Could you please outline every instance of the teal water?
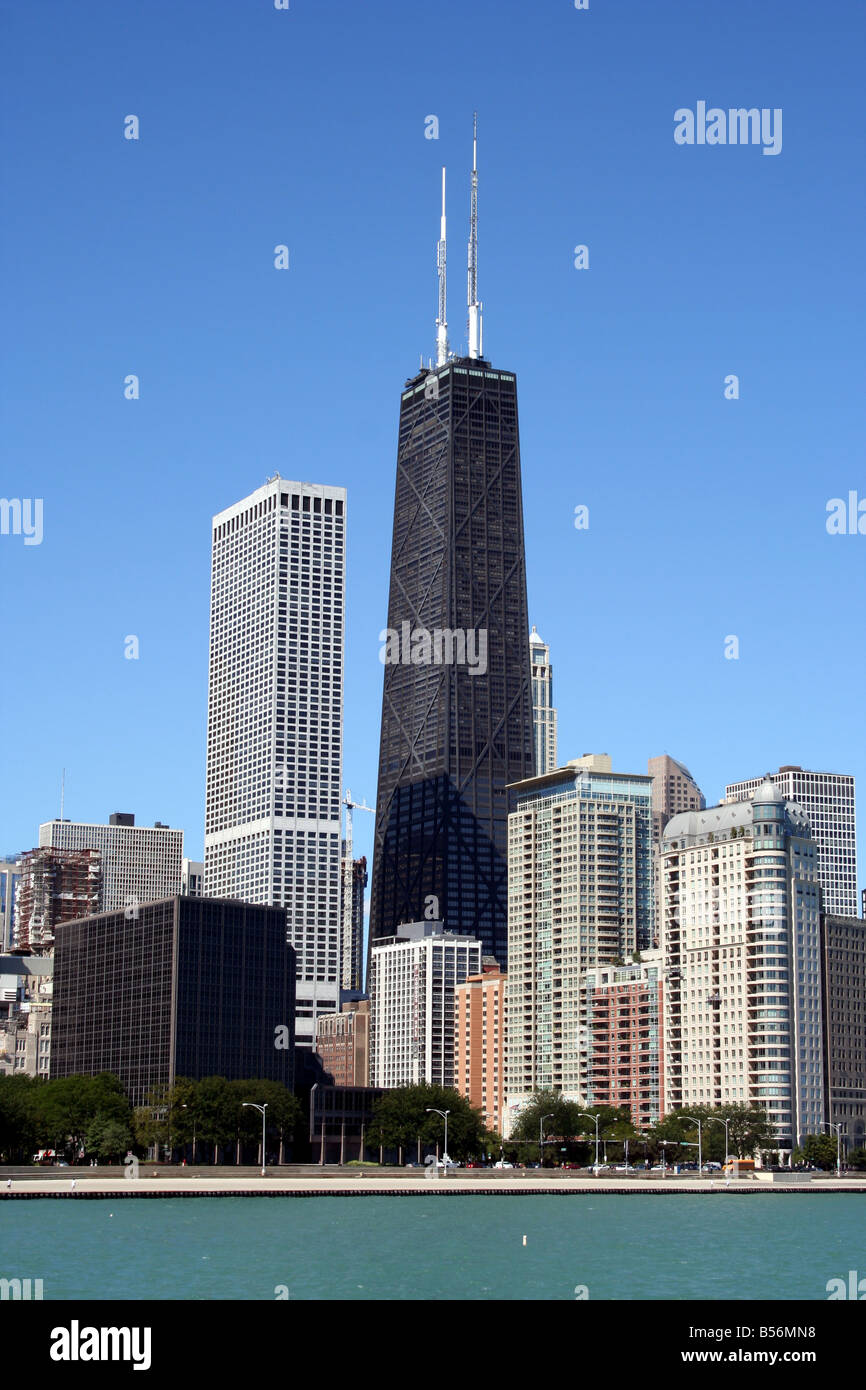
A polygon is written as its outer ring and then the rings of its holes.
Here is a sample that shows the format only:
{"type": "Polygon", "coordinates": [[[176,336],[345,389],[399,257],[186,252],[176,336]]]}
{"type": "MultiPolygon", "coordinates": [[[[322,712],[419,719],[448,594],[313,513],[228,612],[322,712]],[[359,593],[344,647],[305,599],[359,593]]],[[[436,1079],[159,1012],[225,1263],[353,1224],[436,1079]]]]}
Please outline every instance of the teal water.
{"type": "Polygon", "coordinates": [[[497,1300],[574,1300],[576,1286],[587,1286],[589,1300],[723,1299],[824,1300],[827,1281],[857,1268],[866,1276],[866,1194],[720,1196],[589,1196],[365,1197],[76,1200],[39,1199],[0,1202],[0,1277],[43,1278],[44,1300],[113,1299],[273,1300],[279,1286],[287,1287],[289,1300],[497,1300]]]}

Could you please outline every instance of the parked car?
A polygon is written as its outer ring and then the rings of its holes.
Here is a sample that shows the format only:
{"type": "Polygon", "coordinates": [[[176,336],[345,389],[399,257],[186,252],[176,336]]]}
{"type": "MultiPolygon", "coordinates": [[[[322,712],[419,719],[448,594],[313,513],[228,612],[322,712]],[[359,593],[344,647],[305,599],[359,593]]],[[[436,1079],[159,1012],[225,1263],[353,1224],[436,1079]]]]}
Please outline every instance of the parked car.
{"type": "Polygon", "coordinates": [[[636,1171],[635,1167],[633,1165],[624,1163],[616,1166],[614,1171],[618,1173],[632,1173],[636,1171]]]}
{"type": "Polygon", "coordinates": [[[496,1162],[493,1166],[497,1169],[513,1169],[514,1165],[510,1162],[502,1160],[496,1162]]]}

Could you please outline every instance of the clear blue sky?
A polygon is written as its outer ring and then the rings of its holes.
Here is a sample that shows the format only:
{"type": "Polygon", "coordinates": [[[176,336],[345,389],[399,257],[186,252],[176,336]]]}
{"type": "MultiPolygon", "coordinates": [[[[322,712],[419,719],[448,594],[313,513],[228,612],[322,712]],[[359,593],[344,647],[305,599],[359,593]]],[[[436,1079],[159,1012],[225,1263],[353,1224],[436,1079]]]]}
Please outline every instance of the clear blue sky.
{"type": "MultiPolygon", "coordinates": [[[[1,853],[32,846],[38,822],[59,813],[60,768],[67,767],[66,815],[99,821],[116,809],[185,827],[190,857],[202,854],[211,517],[273,474],[348,486],[349,519],[345,782],[357,797],[375,800],[382,673],[377,635],[385,623],[399,392],[433,346],[439,165],[449,166],[451,338],[461,338],[472,109],[480,111],[480,285],[487,356],[519,377],[530,616],[552,648],[562,758],[607,750],[619,770],[644,771],[647,757],[666,750],[687,763],[713,802],[726,783],[788,762],[855,773],[866,788],[863,724],[865,536],[828,536],[826,501],[866,487],[864,460],[864,7],[859,0],[731,0],[726,4],[596,0],[582,13],[568,0],[366,0],[293,0],[287,13],[265,0],[90,0],[85,4],[3,5],[4,278],[7,309],[2,368],[3,496],[44,498],[43,544],[0,535],[4,635],[1,853]],[[697,104],[783,109],[783,149],[676,146],[673,111],[697,104]],[[272,268],[276,244],[289,244],[291,270],[272,268]],[[140,375],[141,400],[123,399],[126,374],[140,375]],[[573,269],[575,244],[590,246],[590,270],[573,269]],[[140,117],[139,142],[122,138],[126,115],[140,117]],[[590,506],[590,530],[573,528],[575,505],[590,506]],[[740,376],[740,400],[724,400],[726,374],[740,376]],[[140,638],[140,660],[123,659],[126,635],[140,638]],[[440,140],[424,139],[426,115],[439,116],[440,140]],[[726,636],[739,637],[740,660],[724,659],[726,636]]],[[[356,846],[369,854],[373,818],[357,815],[356,846]]]]}

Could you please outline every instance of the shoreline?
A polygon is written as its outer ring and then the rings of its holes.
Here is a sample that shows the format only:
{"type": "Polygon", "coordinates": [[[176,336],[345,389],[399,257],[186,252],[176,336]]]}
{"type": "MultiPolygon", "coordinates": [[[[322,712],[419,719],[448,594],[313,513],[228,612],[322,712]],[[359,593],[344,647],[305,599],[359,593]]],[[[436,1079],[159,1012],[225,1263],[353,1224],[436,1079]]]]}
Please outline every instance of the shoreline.
{"type": "Polygon", "coordinates": [[[140,1177],[136,1179],[97,1177],[13,1178],[9,1188],[0,1176],[0,1199],[13,1200],[44,1198],[82,1200],[229,1197],[274,1197],[455,1196],[531,1196],[652,1195],[673,1196],[692,1195],[815,1194],[866,1193],[866,1180],[826,1178],[795,1181],[764,1181],[751,1177],[731,1180],[697,1179],[679,1177],[599,1179],[588,1176],[499,1176],[493,1181],[486,1177],[463,1174],[428,1180],[413,1177],[384,1176],[360,1169],[349,1177],[344,1172],[317,1176],[237,1176],[140,1177]]]}

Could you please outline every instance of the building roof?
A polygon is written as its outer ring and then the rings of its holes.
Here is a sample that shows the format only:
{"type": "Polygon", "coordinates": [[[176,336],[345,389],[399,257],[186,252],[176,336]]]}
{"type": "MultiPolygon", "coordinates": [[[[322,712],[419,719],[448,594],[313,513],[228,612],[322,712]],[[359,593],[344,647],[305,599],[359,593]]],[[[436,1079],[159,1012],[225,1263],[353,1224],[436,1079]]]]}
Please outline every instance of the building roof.
{"type": "Polygon", "coordinates": [[[665,843],[675,839],[706,836],[712,833],[723,833],[735,828],[753,825],[755,804],[784,803],[787,818],[791,829],[811,838],[811,823],[802,808],[797,803],[783,798],[773,790],[772,796],[759,799],[756,792],[755,799],[729,803],[723,803],[705,810],[693,810],[677,813],[665,826],[663,836],[665,843]]]}

